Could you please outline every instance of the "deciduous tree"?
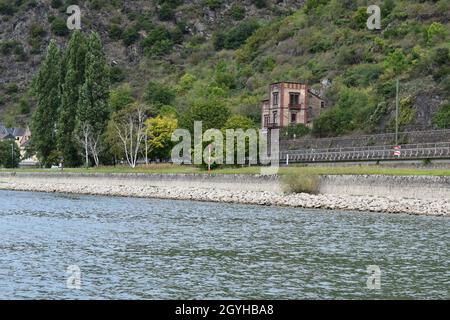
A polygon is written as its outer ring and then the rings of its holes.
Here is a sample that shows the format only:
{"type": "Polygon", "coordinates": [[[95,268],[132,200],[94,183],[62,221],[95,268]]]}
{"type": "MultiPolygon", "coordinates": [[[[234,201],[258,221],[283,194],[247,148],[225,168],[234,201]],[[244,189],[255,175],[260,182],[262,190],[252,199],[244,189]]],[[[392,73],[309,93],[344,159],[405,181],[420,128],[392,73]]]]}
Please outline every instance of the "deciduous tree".
{"type": "Polygon", "coordinates": [[[155,118],[148,119],[146,123],[147,129],[148,144],[151,150],[151,154],[160,159],[164,159],[169,157],[173,144],[171,139],[173,132],[177,129],[178,125],[177,119],[171,116],[159,116],[155,118]]]}
{"type": "Polygon", "coordinates": [[[135,168],[137,164],[139,153],[145,138],[147,129],[145,125],[145,122],[147,118],[146,113],[146,107],[141,104],[135,103],[128,108],[113,114],[110,125],[115,129],[115,133],[119,139],[126,159],[130,167],[135,168]]]}

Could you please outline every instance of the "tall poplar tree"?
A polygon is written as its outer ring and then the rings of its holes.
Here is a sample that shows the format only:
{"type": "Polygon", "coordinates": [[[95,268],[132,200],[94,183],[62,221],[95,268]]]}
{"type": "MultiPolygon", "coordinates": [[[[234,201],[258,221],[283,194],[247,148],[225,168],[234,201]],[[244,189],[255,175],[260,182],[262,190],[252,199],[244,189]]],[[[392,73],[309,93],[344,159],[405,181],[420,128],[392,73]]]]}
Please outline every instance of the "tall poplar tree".
{"type": "Polygon", "coordinates": [[[76,120],[80,89],[84,82],[86,57],[87,50],[86,45],[86,39],[80,31],[75,31],[71,37],[64,56],[64,65],[65,69],[64,82],[62,86],[62,91],[61,104],[58,115],[57,130],[57,141],[58,149],[64,158],[66,166],[77,166],[80,162],[80,154],[77,146],[75,134],[76,120]]]}
{"type": "Polygon", "coordinates": [[[32,140],[32,144],[42,164],[47,165],[51,165],[53,152],[56,150],[56,126],[58,109],[61,103],[61,53],[55,41],[51,41],[48,48],[46,58],[44,59],[37,75],[33,81],[33,90],[37,103],[37,108],[33,115],[31,125],[31,129],[33,133],[32,140]]]}
{"type": "Polygon", "coordinates": [[[77,130],[84,148],[85,160],[87,167],[90,154],[94,160],[97,167],[99,163],[99,153],[102,136],[106,128],[106,125],[109,118],[109,109],[108,105],[109,95],[109,70],[103,50],[100,36],[96,33],[92,33],[89,37],[87,43],[87,52],[85,62],[85,71],[84,82],[80,90],[77,112],[77,130]]]}

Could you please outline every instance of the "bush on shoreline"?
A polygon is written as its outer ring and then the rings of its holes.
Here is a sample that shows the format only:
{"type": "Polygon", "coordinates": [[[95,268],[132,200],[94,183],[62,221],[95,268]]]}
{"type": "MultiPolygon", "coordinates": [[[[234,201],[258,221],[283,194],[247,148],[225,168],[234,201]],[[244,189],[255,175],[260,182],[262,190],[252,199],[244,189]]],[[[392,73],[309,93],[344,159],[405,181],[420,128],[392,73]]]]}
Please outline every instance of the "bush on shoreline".
{"type": "Polygon", "coordinates": [[[304,173],[297,172],[295,173],[290,173],[282,176],[282,181],[281,179],[283,191],[287,194],[302,193],[315,194],[319,193],[320,182],[320,178],[318,174],[304,173]]]}

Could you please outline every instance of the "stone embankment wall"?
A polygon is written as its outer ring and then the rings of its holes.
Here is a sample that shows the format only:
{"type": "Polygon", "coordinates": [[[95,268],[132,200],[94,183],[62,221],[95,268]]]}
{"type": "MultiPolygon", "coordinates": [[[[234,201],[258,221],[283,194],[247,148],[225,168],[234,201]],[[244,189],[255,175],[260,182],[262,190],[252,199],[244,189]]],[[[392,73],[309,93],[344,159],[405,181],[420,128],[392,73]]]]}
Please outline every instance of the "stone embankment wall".
{"type": "Polygon", "coordinates": [[[110,196],[135,197],[216,202],[317,209],[406,214],[440,216],[450,216],[449,179],[436,177],[397,177],[375,176],[322,176],[321,187],[322,194],[317,195],[301,194],[281,194],[278,176],[224,175],[148,175],[126,174],[94,174],[90,175],[74,174],[28,174],[24,173],[14,174],[0,173],[0,190],[10,190],[110,196]]]}
{"type": "Polygon", "coordinates": [[[5,173],[0,172],[0,182],[29,183],[62,183],[69,184],[73,183],[82,184],[93,184],[101,186],[117,185],[126,186],[161,187],[169,188],[171,187],[213,189],[236,191],[258,191],[281,192],[279,181],[279,177],[275,176],[245,175],[217,175],[195,174],[164,174],[114,173],[94,173],[90,174],[78,173],[51,172],[47,173],[5,173]]]}
{"type": "Polygon", "coordinates": [[[450,177],[428,176],[398,176],[376,175],[342,175],[336,176],[330,175],[321,177],[321,184],[320,191],[324,194],[335,194],[359,196],[368,195],[413,199],[444,200],[450,200],[450,177]]]}
{"type": "MultiPolygon", "coordinates": [[[[217,175],[195,174],[105,174],[101,173],[91,174],[50,172],[46,173],[8,173],[2,172],[0,176],[0,183],[30,184],[34,183],[53,184],[77,184],[107,186],[119,186],[179,188],[228,190],[234,192],[257,191],[261,192],[282,193],[282,188],[279,176],[241,175],[217,175]]],[[[376,196],[412,199],[445,200],[450,200],[450,177],[426,176],[397,176],[375,175],[330,175],[321,177],[320,194],[327,194],[358,196],[376,196]]]]}

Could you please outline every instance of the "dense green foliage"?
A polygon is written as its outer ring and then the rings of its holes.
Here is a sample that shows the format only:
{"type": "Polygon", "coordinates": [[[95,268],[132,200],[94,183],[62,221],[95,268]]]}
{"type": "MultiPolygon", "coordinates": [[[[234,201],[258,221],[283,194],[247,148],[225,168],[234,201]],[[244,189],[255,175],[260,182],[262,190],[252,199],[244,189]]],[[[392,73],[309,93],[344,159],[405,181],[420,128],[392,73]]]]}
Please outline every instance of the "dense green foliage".
{"type": "Polygon", "coordinates": [[[442,106],[435,116],[435,123],[438,128],[447,129],[449,129],[450,127],[450,104],[448,104],[443,106],[442,106]]]}
{"type": "Polygon", "coordinates": [[[307,173],[300,171],[290,171],[289,173],[282,176],[281,184],[282,184],[283,191],[287,194],[302,193],[315,194],[319,193],[320,183],[320,176],[316,174],[311,173],[307,173]]]}
{"type": "Polygon", "coordinates": [[[61,105],[61,52],[53,40],[49,46],[47,55],[40,68],[33,85],[34,94],[37,101],[37,108],[33,115],[31,126],[31,130],[33,133],[32,144],[43,164],[49,165],[50,159],[56,148],[56,139],[55,130],[57,122],[57,116],[59,108],[61,105]]]}
{"type": "MultiPolygon", "coordinates": [[[[251,121],[253,126],[260,126],[260,100],[267,97],[269,83],[283,80],[305,82],[321,93],[326,101],[327,110],[315,121],[311,131],[302,125],[283,129],[282,136],[297,137],[312,133],[321,137],[345,134],[355,131],[368,133],[393,130],[395,103],[395,81],[400,79],[400,129],[422,126],[447,127],[450,122],[448,109],[450,89],[450,30],[448,20],[450,5],[447,0],[387,0],[380,2],[382,11],[382,31],[370,31],[366,27],[368,1],[362,0],[307,0],[303,9],[292,11],[275,1],[256,0],[248,2],[205,0],[198,6],[182,0],[154,0],[149,10],[123,9],[120,1],[86,1],[94,17],[97,9],[114,13],[93,23],[91,16],[85,18],[83,32],[98,27],[108,45],[111,60],[118,58],[113,67],[105,68],[106,59],[101,56],[102,66],[91,69],[89,85],[78,79],[83,68],[74,73],[73,64],[84,64],[68,57],[71,50],[67,49],[62,60],[60,81],[61,95],[66,112],[59,112],[55,132],[65,132],[58,142],[58,152],[63,152],[68,159],[79,160],[69,143],[75,137],[70,133],[74,123],[70,116],[79,106],[79,90],[73,87],[83,87],[83,107],[96,105],[101,111],[97,122],[137,101],[147,103],[151,117],[172,115],[176,118],[180,127],[192,130],[194,121],[203,121],[203,129],[242,125],[251,121]],[[102,102],[97,104],[89,95],[98,89],[102,102]],[[108,80],[96,74],[99,69],[103,73],[110,71],[108,80]],[[110,79],[114,86],[111,94],[105,90],[110,79]],[[433,124],[421,122],[425,119],[434,119],[433,124]],[[62,126],[67,123],[67,130],[62,126]]],[[[53,16],[47,17],[51,26],[30,25],[29,45],[38,49],[47,36],[57,36],[58,42],[68,38],[62,23],[64,6],[54,2],[53,16]]],[[[26,114],[31,102],[21,96],[22,86],[9,82],[1,88],[0,104],[18,106],[26,114]]],[[[27,45],[16,40],[0,41],[0,54],[15,61],[26,61],[32,54],[27,45]]],[[[24,1],[20,4],[0,0],[0,11],[9,17],[31,5],[31,1],[24,1]]],[[[34,117],[41,117],[43,100],[36,96],[38,108],[34,117]]],[[[47,68],[44,60],[41,69],[47,68]]]]}
{"type": "MultiPolygon", "coordinates": [[[[43,165],[47,166],[62,160],[68,165],[75,166],[80,163],[81,145],[84,145],[86,155],[88,148],[86,144],[88,131],[90,141],[99,142],[105,130],[110,111],[108,104],[109,100],[109,71],[103,51],[103,47],[99,35],[93,32],[87,39],[81,32],[74,32],[65,51],[61,53],[55,42],[51,42],[45,59],[33,83],[33,93],[37,101],[37,108],[33,115],[31,129],[33,133],[31,143],[43,165]]],[[[90,148],[92,153],[92,142],[90,148]]]]}
{"type": "Polygon", "coordinates": [[[57,17],[52,21],[51,25],[51,29],[53,33],[57,36],[66,36],[69,32],[69,31],[66,24],[66,20],[62,19],[64,18],[57,17]]]}
{"type": "Polygon", "coordinates": [[[238,26],[229,30],[230,31],[224,31],[216,33],[214,39],[214,46],[216,50],[227,49],[237,49],[258,29],[259,25],[256,21],[245,21],[238,26]]]}
{"type": "Polygon", "coordinates": [[[79,32],[74,32],[70,40],[66,50],[64,59],[65,75],[64,83],[62,87],[62,97],[61,106],[59,109],[59,114],[57,126],[57,144],[67,166],[74,166],[78,165],[80,161],[80,157],[76,142],[75,128],[76,124],[76,117],[79,99],[79,90],[84,82],[87,46],[85,37],[79,32]]]}
{"type": "Polygon", "coordinates": [[[84,81],[79,91],[79,98],[76,116],[78,125],[88,124],[91,128],[96,136],[101,136],[106,126],[110,111],[108,104],[109,96],[109,79],[108,68],[104,54],[101,40],[98,34],[93,33],[89,36],[85,64],[85,68],[84,81]]]}
{"type": "MultiPolygon", "coordinates": [[[[150,75],[160,87],[154,92],[161,91],[174,98],[169,104],[176,109],[181,118],[180,125],[192,129],[193,112],[196,107],[209,105],[219,100],[218,108],[226,107],[231,115],[235,114],[251,118],[255,124],[260,123],[260,100],[267,97],[268,83],[285,80],[305,82],[322,91],[328,108],[314,123],[313,134],[321,137],[345,134],[356,130],[368,133],[392,130],[395,105],[395,80],[400,79],[400,96],[402,100],[411,97],[411,105],[401,109],[400,129],[415,125],[418,112],[428,112],[426,104],[420,105],[414,97],[419,94],[432,94],[438,97],[442,105],[449,99],[450,85],[449,26],[446,22],[444,12],[450,11],[450,5],[445,1],[384,1],[381,6],[382,12],[382,32],[366,29],[367,3],[363,1],[310,0],[305,8],[285,17],[281,17],[268,23],[260,20],[249,19],[238,22],[235,27],[226,27],[214,33],[210,41],[193,37],[182,43],[177,55],[172,53],[172,49],[157,53],[170,57],[171,63],[152,58],[150,75]],[[324,88],[319,83],[326,78],[331,85],[324,88]]],[[[282,130],[290,136],[301,136],[309,133],[306,128],[296,127],[282,130]]],[[[221,3],[208,2],[217,11],[221,3]]],[[[240,12],[237,4],[229,13],[240,12]]],[[[164,27],[166,38],[170,39],[168,28],[164,27]]],[[[144,42],[156,43],[152,37],[144,42]]]]}
{"type": "Polygon", "coordinates": [[[302,124],[297,124],[295,125],[288,125],[290,126],[284,128],[280,131],[280,135],[282,138],[293,139],[302,137],[310,133],[311,129],[306,126],[302,124]]]}
{"type": "Polygon", "coordinates": [[[18,167],[20,160],[20,151],[14,140],[0,140],[0,167],[9,168],[14,168],[18,167]]]}

